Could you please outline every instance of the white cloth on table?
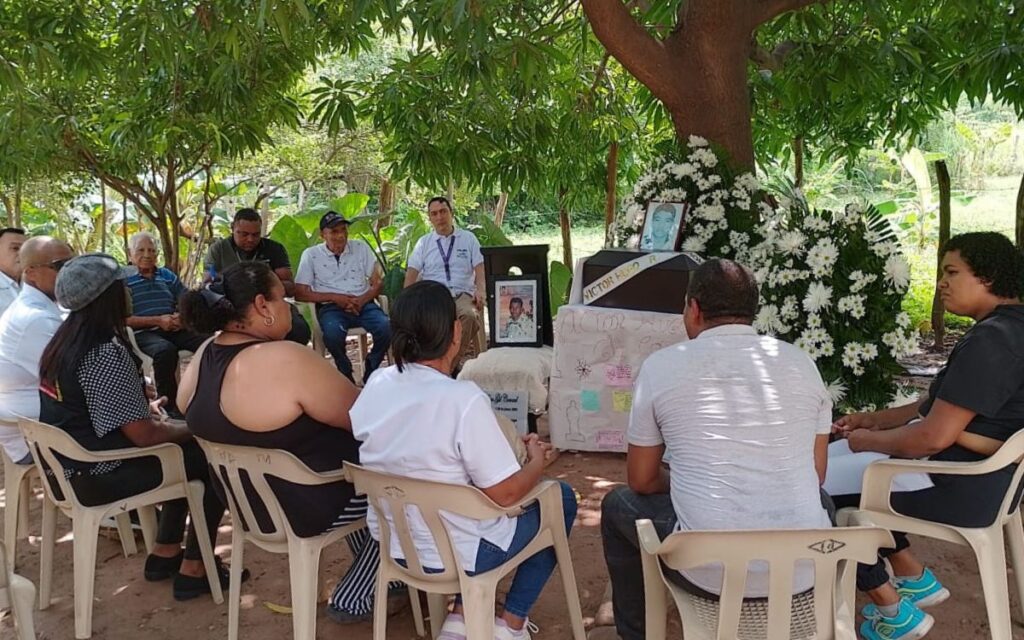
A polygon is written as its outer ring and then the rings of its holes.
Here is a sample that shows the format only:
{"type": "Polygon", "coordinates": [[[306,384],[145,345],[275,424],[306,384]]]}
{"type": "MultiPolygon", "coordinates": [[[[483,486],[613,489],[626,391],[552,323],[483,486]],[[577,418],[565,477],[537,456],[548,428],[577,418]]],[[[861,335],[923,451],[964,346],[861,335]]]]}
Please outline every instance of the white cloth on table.
{"type": "MultiPolygon", "coordinates": [[[[852,452],[846,439],[831,442],[828,449],[828,466],[823,489],[831,496],[856,495],[861,493],[864,473],[868,465],[876,461],[890,459],[889,455],[873,452],[852,452]]],[[[915,491],[930,488],[934,486],[928,474],[922,473],[899,474],[893,478],[892,487],[893,492],[915,491]]]]}
{"type": "Polygon", "coordinates": [[[361,240],[349,239],[342,253],[337,256],[328,249],[325,242],[303,250],[294,283],[308,286],[315,292],[359,296],[364,294],[369,288],[369,280],[378,265],[376,258],[368,245],[361,240]]]}
{"type": "Polygon", "coordinates": [[[466,362],[457,379],[475,382],[480,388],[490,391],[526,391],[528,395],[528,407],[531,412],[540,413],[546,409],[548,401],[548,383],[551,373],[553,351],[551,347],[544,346],[539,348],[517,347],[493,348],[466,362]]]}
{"type": "Polygon", "coordinates": [[[435,230],[420,238],[408,260],[408,267],[420,272],[421,279],[439,282],[447,285],[454,295],[465,293],[472,295],[475,293],[475,276],[474,269],[484,261],[479,241],[471,231],[455,228],[450,236],[441,236],[435,230]],[[448,259],[448,273],[445,269],[446,255],[448,259]]]}

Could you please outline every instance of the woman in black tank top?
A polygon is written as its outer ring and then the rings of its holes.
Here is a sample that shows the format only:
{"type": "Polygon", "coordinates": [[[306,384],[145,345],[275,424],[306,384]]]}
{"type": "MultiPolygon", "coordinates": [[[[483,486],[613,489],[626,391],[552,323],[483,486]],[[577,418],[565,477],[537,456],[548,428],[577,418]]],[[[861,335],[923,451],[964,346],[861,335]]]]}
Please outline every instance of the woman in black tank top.
{"type": "MultiPolygon", "coordinates": [[[[282,340],[290,331],[291,315],[283,284],[267,265],[257,262],[244,262],[227,268],[216,282],[185,294],[179,304],[184,324],[192,329],[220,333],[197,353],[181,381],[178,402],[184,409],[189,427],[197,436],[213,442],[288,451],[315,472],[339,470],[344,462],[358,462],[359,444],[352,435],[348,412],[359,391],[324,359],[306,347],[282,340]]],[[[343,482],[314,486],[297,485],[270,477],[269,482],[297,536],[312,537],[366,516],[367,498],[356,495],[351,484],[343,482]]],[[[347,538],[356,560],[336,588],[327,613],[338,622],[353,622],[370,618],[380,549],[365,529],[347,538]]],[[[253,491],[249,497],[260,527],[271,528],[269,515],[253,491]]]]}

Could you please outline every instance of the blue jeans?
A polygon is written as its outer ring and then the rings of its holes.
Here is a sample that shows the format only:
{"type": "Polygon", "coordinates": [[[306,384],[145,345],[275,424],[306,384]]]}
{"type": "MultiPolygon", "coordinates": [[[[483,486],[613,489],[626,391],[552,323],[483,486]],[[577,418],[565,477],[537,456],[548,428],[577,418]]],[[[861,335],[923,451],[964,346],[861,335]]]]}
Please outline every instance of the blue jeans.
{"type": "MultiPolygon", "coordinates": [[[[520,617],[525,618],[538,598],[545,584],[556,566],[556,556],[553,548],[549,547],[528,558],[517,569],[505,601],[504,611],[520,617]]],[[[538,503],[533,503],[516,519],[516,529],[508,550],[506,551],[486,540],[481,540],[476,560],[476,570],[467,574],[476,575],[491,570],[501,565],[521,551],[534,539],[539,531],[540,519],[540,508],[538,503]]],[[[567,536],[571,529],[577,512],[577,502],[574,490],[565,482],[559,481],[563,502],[563,511],[567,536]]]]}
{"type": "Polygon", "coordinates": [[[390,344],[391,336],[389,320],[387,316],[375,302],[368,302],[362,309],[359,315],[349,314],[333,303],[318,305],[317,314],[321,327],[326,348],[330,352],[339,371],[354,382],[352,365],[347,356],[345,346],[348,329],[362,327],[373,337],[373,346],[367,357],[364,369],[364,382],[374,370],[379,367],[390,344]]]}

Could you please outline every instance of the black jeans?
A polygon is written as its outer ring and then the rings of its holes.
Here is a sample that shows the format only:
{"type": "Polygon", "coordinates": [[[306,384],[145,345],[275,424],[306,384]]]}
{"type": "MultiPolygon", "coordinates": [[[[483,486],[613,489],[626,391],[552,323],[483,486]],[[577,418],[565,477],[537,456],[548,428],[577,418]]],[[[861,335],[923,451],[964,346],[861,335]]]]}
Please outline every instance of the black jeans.
{"type": "MultiPolygon", "coordinates": [[[[81,474],[72,477],[71,484],[79,501],[86,506],[94,506],[111,503],[154,488],[162,482],[161,466],[155,456],[125,461],[111,472],[98,475],[81,474]]],[[[181,446],[184,456],[186,476],[190,480],[201,480],[204,486],[203,508],[208,528],[211,545],[215,547],[218,526],[224,514],[225,506],[211,485],[207,462],[204,454],[193,439],[181,446]]],[[[156,544],[178,544],[182,543],[189,503],[183,498],[162,503],[159,515],[156,544]]],[[[194,525],[189,524],[184,557],[190,560],[201,560],[194,525]]]]}
{"type": "Polygon", "coordinates": [[[292,325],[291,329],[284,339],[300,344],[305,346],[309,344],[312,336],[310,327],[299,310],[295,305],[290,305],[291,309],[291,313],[292,325]]]}
{"type": "Polygon", "coordinates": [[[140,350],[153,359],[153,367],[154,381],[158,395],[166,396],[168,400],[166,407],[169,412],[177,412],[176,399],[178,388],[177,372],[179,364],[178,351],[184,350],[195,352],[209,336],[197,334],[186,330],[168,332],[158,329],[135,332],[135,338],[140,350]]]}

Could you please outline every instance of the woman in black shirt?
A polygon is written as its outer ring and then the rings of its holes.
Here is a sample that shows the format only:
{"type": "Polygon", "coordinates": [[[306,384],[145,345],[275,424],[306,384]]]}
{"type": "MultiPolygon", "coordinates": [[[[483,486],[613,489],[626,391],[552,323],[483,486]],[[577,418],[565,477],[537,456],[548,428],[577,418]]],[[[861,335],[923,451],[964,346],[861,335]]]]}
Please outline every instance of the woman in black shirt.
{"type": "MultiPolygon", "coordinates": [[[[129,273],[107,254],[88,254],[67,261],[57,277],[55,292],[58,303],[71,312],[45,349],[40,361],[40,421],[65,430],[85,449],[99,451],[173,443],[182,447],[187,478],[205,482],[204,509],[212,547],[225,508],[210,485],[206,459],[184,424],[159,418],[157,414],[164,399],[148,402],[139,361],[129,346],[125,319],[130,313],[130,299],[123,281],[129,273]]],[[[188,507],[185,498],[162,504],[155,546],[146,561],[144,575],[149,582],[174,577],[173,592],[177,600],[189,600],[210,591],[194,528],[190,524],[184,552],[181,547],[188,507]]],[[[78,499],[85,505],[107,504],[157,487],[163,478],[158,459],[150,457],[94,464],[65,460],[70,483],[78,499]]],[[[228,569],[218,566],[222,588],[228,588],[228,569]]]]}

